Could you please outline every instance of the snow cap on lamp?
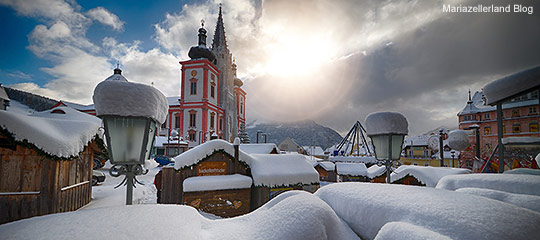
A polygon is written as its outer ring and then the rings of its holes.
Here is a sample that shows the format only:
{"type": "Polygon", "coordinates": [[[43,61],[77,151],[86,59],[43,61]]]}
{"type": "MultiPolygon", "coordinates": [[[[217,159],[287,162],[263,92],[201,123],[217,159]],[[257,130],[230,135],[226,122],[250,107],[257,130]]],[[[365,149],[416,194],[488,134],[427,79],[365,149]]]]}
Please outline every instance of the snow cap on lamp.
{"type": "Polygon", "coordinates": [[[126,117],[148,117],[161,124],[165,122],[168,110],[167,98],[157,89],[151,86],[137,83],[128,82],[126,78],[122,76],[120,69],[115,69],[114,74],[97,85],[94,91],[93,99],[97,115],[98,116],[110,115],[126,117]]]}
{"type": "Polygon", "coordinates": [[[458,151],[462,151],[464,150],[470,145],[469,140],[467,133],[463,130],[452,130],[448,135],[448,146],[453,149],[458,151]]]}
{"type": "Polygon", "coordinates": [[[408,124],[407,120],[401,113],[395,112],[375,112],[368,115],[365,120],[366,130],[368,136],[376,135],[389,134],[404,135],[408,134],[408,124]]]}

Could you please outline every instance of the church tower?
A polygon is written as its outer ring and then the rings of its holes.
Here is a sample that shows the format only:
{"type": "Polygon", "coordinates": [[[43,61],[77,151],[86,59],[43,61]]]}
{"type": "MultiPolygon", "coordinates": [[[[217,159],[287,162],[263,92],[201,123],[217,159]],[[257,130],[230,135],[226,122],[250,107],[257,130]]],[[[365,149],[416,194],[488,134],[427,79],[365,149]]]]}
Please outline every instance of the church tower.
{"type": "Polygon", "coordinates": [[[220,106],[220,88],[221,84],[219,80],[220,73],[218,69],[214,64],[216,61],[214,53],[206,47],[206,41],[207,33],[202,20],[202,25],[198,32],[198,45],[191,47],[188,56],[192,59],[185,61],[181,61],[181,86],[180,109],[177,116],[168,116],[172,119],[178,119],[179,123],[179,132],[182,136],[186,136],[186,140],[189,140],[189,146],[192,147],[209,140],[212,135],[216,135],[223,138],[223,124],[220,124],[219,119],[223,119],[225,112],[220,106]]]}
{"type": "Polygon", "coordinates": [[[222,120],[224,124],[224,140],[230,140],[237,136],[239,123],[238,122],[238,113],[234,81],[236,76],[233,72],[233,66],[232,55],[228,47],[226,39],[221,4],[219,8],[219,13],[214,34],[212,45],[212,51],[216,58],[216,65],[220,72],[219,81],[220,87],[221,85],[219,100],[220,106],[226,112],[222,120]]]}

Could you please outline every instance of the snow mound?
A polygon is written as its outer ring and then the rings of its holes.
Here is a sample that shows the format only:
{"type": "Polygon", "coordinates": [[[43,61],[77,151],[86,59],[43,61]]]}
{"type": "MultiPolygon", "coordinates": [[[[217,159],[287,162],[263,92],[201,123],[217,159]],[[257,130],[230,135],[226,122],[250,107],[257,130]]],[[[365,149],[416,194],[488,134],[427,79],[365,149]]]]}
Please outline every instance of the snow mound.
{"type": "Polygon", "coordinates": [[[503,172],[503,174],[521,174],[536,175],[540,175],[540,169],[521,168],[515,168],[517,169],[514,169],[503,172]]]}
{"type": "MultiPolygon", "coordinates": [[[[374,239],[385,224],[393,222],[405,222],[430,231],[426,236],[432,232],[454,239],[530,239],[538,237],[537,227],[540,223],[540,213],[498,201],[474,195],[440,189],[415,186],[365,183],[337,183],[322,187],[315,194],[330,205],[339,216],[363,239],[374,239]]],[[[388,236],[386,231],[382,231],[383,236],[388,236]]],[[[404,226],[397,226],[403,232],[404,226]]]]}
{"type": "Polygon", "coordinates": [[[281,194],[253,212],[239,217],[216,221],[210,226],[207,239],[319,239],[334,239],[338,240],[345,239],[358,239],[354,232],[336,215],[330,206],[320,199],[312,194],[302,191],[290,191],[281,194]]]}
{"type": "Polygon", "coordinates": [[[453,149],[458,151],[462,151],[464,150],[470,145],[468,136],[466,132],[462,130],[454,130],[449,133],[448,138],[448,146],[453,149]]]}
{"type": "Polygon", "coordinates": [[[457,191],[476,195],[492,199],[497,200],[515,205],[521,207],[535,211],[540,213],[540,196],[529,195],[523,194],[516,194],[500,191],[488,189],[478,188],[462,188],[455,190],[457,191]]]}
{"type": "Polygon", "coordinates": [[[266,144],[240,144],[239,146],[240,150],[241,150],[249,154],[270,154],[274,149],[279,153],[278,147],[273,143],[268,143],[266,144]]]}
{"type": "Polygon", "coordinates": [[[405,135],[408,134],[408,123],[405,117],[401,113],[393,112],[378,112],[374,113],[370,113],[365,120],[366,130],[367,136],[376,135],[392,133],[395,134],[401,134],[405,135]]]}
{"type": "Polygon", "coordinates": [[[184,239],[201,239],[201,229],[203,225],[207,225],[210,220],[202,217],[195,208],[179,205],[133,205],[118,207],[108,207],[54,214],[26,219],[6,224],[0,225],[0,231],[3,239],[90,239],[117,239],[121,240],[140,239],[169,239],[173,238],[184,239]]]}
{"type": "Polygon", "coordinates": [[[481,188],[501,191],[518,194],[524,194],[540,196],[540,176],[536,175],[506,174],[494,174],[482,173],[480,174],[454,175],[443,177],[439,182],[436,187],[441,189],[454,190],[461,188],[481,188]]]}
{"type": "Polygon", "coordinates": [[[335,164],[333,162],[327,161],[320,161],[322,162],[318,162],[315,164],[320,166],[327,171],[335,171],[335,164]]]}
{"type": "Polygon", "coordinates": [[[329,161],[334,162],[348,162],[367,163],[376,163],[377,161],[375,157],[361,156],[330,156],[329,159],[329,161]]]}
{"type": "Polygon", "coordinates": [[[122,116],[147,117],[153,119],[160,124],[165,122],[168,112],[168,106],[166,97],[157,89],[151,86],[119,80],[110,77],[97,85],[94,91],[93,99],[97,115],[98,116],[109,115],[122,116]]]}
{"type": "Polygon", "coordinates": [[[140,205],[86,209],[70,212],[41,216],[0,225],[0,230],[3,239],[75,239],[104,239],[192,239],[229,239],[233,240],[264,239],[334,239],[339,240],[358,239],[354,232],[337,216],[329,205],[314,195],[303,191],[290,191],[280,195],[258,209],[248,214],[234,218],[211,220],[203,216],[194,208],[183,205],[140,205]]]}
{"type": "Polygon", "coordinates": [[[190,177],[183,181],[183,192],[206,191],[218,190],[233,189],[241,189],[250,188],[252,184],[252,180],[250,177],[239,174],[235,174],[231,175],[202,176],[190,177]]]}
{"type": "Polygon", "coordinates": [[[84,113],[68,108],[61,108],[65,110],[65,114],[59,114],[48,112],[35,113],[31,115],[25,115],[7,111],[0,111],[0,126],[13,134],[15,140],[20,141],[26,140],[38,148],[47,153],[54,156],[66,158],[77,156],[84,148],[99,133],[100,123],[99,119],[84,113]]]}
{"type": "Polygon", "coordinates": [[[391,240],[402,239],[407,235],[407,239],[424,240],[451,240],[451,238],[425,228],[405,222],[389,222],[382,227],[375,238],[375,240],[391,240]]]}
{"type": "Polygon", "coordinates": [[[463,174],[467,174],[472,172],[468,169],[458,168],[436,167],[408,165],[402,165],[391,174],[391,182],[393,182],[403,178],[407,175],[411,175],[417,179],[428,187],[435,187],[441,178],[448,175],[463,174]]]}

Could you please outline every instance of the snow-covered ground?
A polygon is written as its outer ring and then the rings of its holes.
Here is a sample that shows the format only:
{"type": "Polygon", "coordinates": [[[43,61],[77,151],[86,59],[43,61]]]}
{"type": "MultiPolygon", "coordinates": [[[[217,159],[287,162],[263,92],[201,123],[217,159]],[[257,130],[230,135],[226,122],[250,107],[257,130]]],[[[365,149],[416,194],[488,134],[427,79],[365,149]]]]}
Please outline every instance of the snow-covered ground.
{"type": "Polygon", "coordinates": [[[1,239],[190,239],[534,239],[539,237],[537,228],[540,224],[540,214],[537,209],[538,197],[537,191],[540,180],[539,175],[495,174],[472,174],[444,176],[437,188],[369,183],[335,183],[325,184],[314,194],[302,191],[291,191],[283,193],[251,213],[234,218],[217,219],[208,214],[202,213],[189,206],[157,204],[153,179],[159,168],[155,166],[147,166],[150,170],[147,175],[138,177],[145,185],[138,185],[134,192],[134,206],[125,206],[125,187],[113,189],[122,179],[109,176],[106,169],[111,166],[107,164],[104,170],[107,176],[106,182],[93,188],[93,201],[78,211],[36,217],[0,225],[1,239]],[[490,190],[492,182],[504,185],[494,190],[490,190]],[[511,192],[517,188],[519,193],[511,192]]]}
{"type": "MultiPolygon", "coordinates": [[[[121,186],[116,189],[113,188],[121,183],[124,178],[123,176],[117,177],[113,177],[109,175],[110,164],[108,160],[102,169],[94,171],[102,171],[106,176],[105,182],[92,187],[92,201],[87,205],[81,209],[90,209],[106,207],[124,206],[126,202],[126,186],[121,186]]],[[[155,163],[151,165],[146,165],[149,167],[149,171],[146,175],[138,176],[136,177],[138,181],[143,183],[144,185],[136,184],[136,187],[133,192],[133,205],[144,204],[156,204],[157,200],[157,191],[153,183],[155,175],[157,174],[160,169],[155,163]]]]}

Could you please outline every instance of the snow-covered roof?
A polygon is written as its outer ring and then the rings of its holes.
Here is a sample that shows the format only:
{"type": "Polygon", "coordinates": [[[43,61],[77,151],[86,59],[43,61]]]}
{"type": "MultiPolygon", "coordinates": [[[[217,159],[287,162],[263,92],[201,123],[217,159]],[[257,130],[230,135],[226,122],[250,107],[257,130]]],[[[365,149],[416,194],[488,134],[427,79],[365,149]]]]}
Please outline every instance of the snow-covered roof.
{"type": "Polygon", "coordinates": [[[319,146],[302,146],[302,148],[306,151],[308,155],[320,156],[325,155],[324,152],[324,150],[319,146]]]}
{"type": "Polygon", "coordinates": [[[97,116],[107,115],[124,116],[147,117],[151,118],[160,124],[165,122],[168,112],[168,107],[167,100],[163,94],[157,89],[151,86],[137,83],[128,82],[120,74],[115,74],[100,83],[95,87],[93,98],[96,110],[97,116]],[[119,75],[122,77],[115,77],[115,75],[119,75]]]}
{"type": "Polygon", "coordinates": [[[428,135],[419,135],[417,136],[407,136],[404,141],[403,148],[411,146],[428,146],[428,140],[430,136],[428,135]]]}
{"type": "Polygon", "coordinates": [[[501,139],[502,143],[506,145],[519,144],[540,144],[540,137],[506,137],[501,139]]]}
{"type": "Polygon", "coordinates": [[[298,184],[303,184],[307,185],[315,183],[319,183],[319,173],[314,169],[307,156],[299,154],[252,154],[253,160],[250,165],[255,186],[259,186],[276,187],[293,185],[298,184]]]}
{"type": "Polygon", "coordinates": [[[60,102],[66,106],[75,109],[82,111],[87,110],[95,110],[94,104],[86,105],[79,104],[67,101],[61,100],[60,102]]]}
{"type": "MultiPolygon", "coordinates": [[[[337,183],[321,187],[315,194],[330,205],[339,216],[363,239],[507,239],[529,239],[538,237],[538,225],[540,221],[540,214],[520,207],[491,199],[470,194],[433,188],[392,184],[354,183],[337,183]],[[396,230],[395,236],[389,230],[396,230]]],[[[468,174],[467,176],[484,174],[468,174]]]]}
{"type": "Polygon", "coordinates": [[[177,106],[181,104],[179,102],[180,96],[174,96],[172,97],[167,97],[167,102],[169,106],[177,106]]]}
{"type": "Polygon", "coordinates": [[[101,120],[95,117],[75,110],[70,108],[56,108],[63,110],[66,114],[52,113],[52,110],[31,114],[33,115],[25,115],[8,111],[0,111],[0,126],[13,134],[15,140],[20,141],[27,140],[27,141],[48,154],[59,157],[66,158],[77,156],[84,148],[99,132],[101,120]]]}
{"type": "Polygon", "coordinates": [[[483,173],[479,174],[454,175],[443,177],[435,187],[450,190],[455,190],[461,188],[481,188],[501,191],[518,194],[524,194],[540,196],[540,176],[536,175],[520,174],[500,174],[483,173]]]}
{"type": "Polygon", "coordinates": [[[187,178],[183,182],[183,192],[208,191],[216,190],[237,189],[241,189],[250,188],[252,184],[252,178],[244,175],[238,174],[231,175],[226,175],[204,176],[196,176],[187,178]]]}
{"type": "Polygon", "coordinates": [[[377,161],[375,157],[371,157],[355,156],[330,156],[329,159],[329,161],[336,162],[347,162],[366,163],[376,163],[377,161]]]}
{"type": "MultiPolygon", "coordinates": [[[[197,146],[175,157],[175,163],[174,168],[178,170],[187,167],[197,164],[205,158],[211,155],[219,150],[223,150],[231,156],[234,156],[234,148],[232,144],[226,141],[220,139],[216,139],[204,143],[197,146]]],[[[252,157],[243,151],[239,149],[239,160],[247,164],[247,165],[251,165],[252,157]]]]}
{"type": "Polygon", "coordinates": [[[366,117],[365,121],[366,129],[367,136],[392,133],[393,134],[401,134],[405,135],[408,134],[408,124],[407,120],[401,113],[393,112],[374,112],[376,113],[371,113],[366,117]]]}
{"type": "Polygon", "coordinates": [[[403,178],[408,175],[413,176],[428,187],[435,187],[441,178],[448,175],[462,174],[466,174],[471,173],[471,170],[462,168],[435,167],[423,166],[407,165],[403,165],[391,173],[391,182],[393,182],[403,178]]]}
{"type": "MultiPolygon", "coordinates": [[[[477,90],[472,97],[470,102],[468,102],[464,108],[456,115],[460,116],[465,114],[469,114],[480,113],[485,112],[496,111],[496,106],[485,105],[483,93],[477,90]]],[[[518,107],[534,105],[538,104],[538,99],[532,99],[530,100],[519,101],[513,102],[507,102],[502,105],[502,109],[506,109],[518,107]]],[[[491,117],[495,120],[495,115],[491,117]]],[[[471,120],[472,122],[476,122],[475,120],[471,120]]]]}
{"type": "Polygon", "coordinates": [[[491,82],[484,86],[482,89],[486,97],[487,103],[489,105],[494,105],[499,101],[504,100],[515,95],[528,91],[540,86],[540,65],[532,68],[519,72],[491,82]]]}
{"type": "Polygon", "coordinates": [[[335,171],[335,164],[333,162],[327,161],[320,161],[322,162],[317,162],[317,165],[321,166],[321,167],[327,171],[335,171]]]}
{"type": "Polygon", "coordinates": [[[8,100],[9,101],[10,99],[3,87],[2,88],[0,84],[0,99],[8,100]]]}
{"type": "Polygon", "coordinates": [[[266,143],[264,144],[240,144],[239,146],[240,150],[241,150],[249,154],[269,154],[273,151],[276,150],[277,154],[279,151],[275,143],[266,143]]]}
{"type": "MultiPolygon", "coordinates": [[[[239,157],[241,161],[247,164],[250,168],[255,186],[264,186],[271,187],[286,186],[298,184],[310,184],[319,182],[319,175],[310,162],[307,156],[299,154],[248,154],[239,149],[239,157]]],[[[175,163],[174,168],[179,169],[196,164],[220,149],[234,157],[234,148],[232,144],[220,139],[215,139],[195,147],[175,157],[175,163]]]]}
{"type": "Polygon", "coordinates": [[[337,163],[335,164],[336,166],[337,174],[341,175],[358,176],[367,176],[368,174],[366,165],[363,163],[337,163]]]}
{"type": "Polygon", "coordinates": [[[371,179],[375,178],[382,175],[386,173],[386,168],[383,166],[372,165],[372,166],[367,169],[368,174],[367,176],[371,179]]]}

